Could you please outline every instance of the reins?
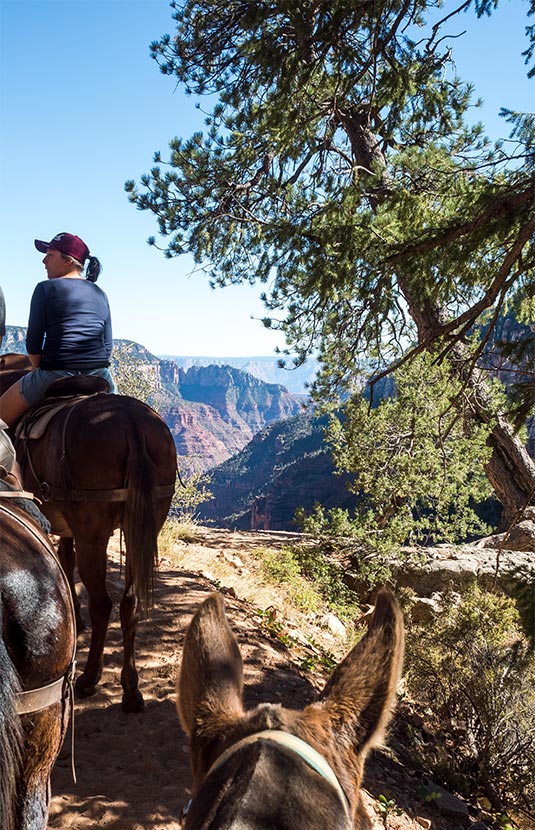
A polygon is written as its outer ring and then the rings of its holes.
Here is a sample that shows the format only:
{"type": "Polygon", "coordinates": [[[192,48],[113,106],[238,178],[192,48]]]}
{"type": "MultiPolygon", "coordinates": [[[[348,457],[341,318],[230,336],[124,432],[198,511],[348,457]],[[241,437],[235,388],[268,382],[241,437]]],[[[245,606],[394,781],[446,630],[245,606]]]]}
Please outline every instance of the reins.
{"type": "MultiPolygon", "coordinates": [[[[74,684],[76,669],[76,635],[73,640],[73,649],[70,661],[65,674],[52,683],[33,689],[22,691],[17,694],[16,709],[19,715],[35,713],[49,707],[58,702],[62,701],[62,721],[65,713],[65,701],[69,700],[70,706],[71,738],[71,769],[74,783],[77,783],[74,755],[74,684]]],[[[4,512],[31,534],[54,560],[57,564],[66,588],[66,593],[69,599],[69,606],[73,622],[75,619],[74,606],[70,587],[64,571],[59,559],[45,536],[8,507],[0,502],[0,512],[4,512]]],[[[9,492],[9,496],[25,497],[24,491],[9,492]]],[[[6,497],[7,491],[0,491],[0,498],[6,497]]]]}
{"type": "MultiPolygon", "coordinates": [[[[260,741],[268,741],[279,745],[291,751],[299,757],[333,786],[343,807],[349,826],[352,827],[352,815],[348,799],[334,771],[326,759],[309,744],[295,735],[279,730],[265,730],[245,737],[226,749],[213,763],[206,774],[206,779],[227,761],[233,755],[242,748],[260,741]]],[[[191,801],[184,808],[183,818],[187,814],[191,801]]]]}

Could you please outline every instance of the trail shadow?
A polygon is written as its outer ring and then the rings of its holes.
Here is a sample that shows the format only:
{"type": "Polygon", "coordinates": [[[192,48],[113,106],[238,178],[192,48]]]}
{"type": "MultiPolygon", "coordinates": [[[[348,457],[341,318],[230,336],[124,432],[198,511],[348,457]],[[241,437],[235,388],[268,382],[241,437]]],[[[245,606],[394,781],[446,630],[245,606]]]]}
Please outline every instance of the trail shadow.
{"type": "MultiPolygon", "coordinates": [[[[122,637],[118,607],[123,585],[118,562],[109,561],[108,588],[114,604],[105,648],[103,677],[95,695],[75,702],[75,763],[78,782],[74,785],[71,772],[70,729],[52,775],[52,799],[49,830],[84,830],[97,827],[103,830],[178,830],[182,807],[188,799],[191,782],[187,738],[180,727],[175,707],[175,687],[184,636],[191,617],[202,601],[214,588],[209,582],[192,571],[165,570],[158,574],[153,612],[139,624],[136,640],[136,659],[141,690],[145,699],[145,711],[139,714],[124,714],[121,708],[122,637]]],[[[252,707],[261,702],[275,702],[293,708],[300,708],[315,696],[315,688],[289,659],[287,650],[260,628],[255,618],[254,608],[231,597],[225,597],[229,620],[236,633],[244,661],[246,707],[252,707]]],[[[78,671],[82,670],[87,656],[90,633],[89,625],[79,636],[77,652],[78,671]]],[[[82,612],[87,621],[87,606],[81,590],[82,612]]]]}

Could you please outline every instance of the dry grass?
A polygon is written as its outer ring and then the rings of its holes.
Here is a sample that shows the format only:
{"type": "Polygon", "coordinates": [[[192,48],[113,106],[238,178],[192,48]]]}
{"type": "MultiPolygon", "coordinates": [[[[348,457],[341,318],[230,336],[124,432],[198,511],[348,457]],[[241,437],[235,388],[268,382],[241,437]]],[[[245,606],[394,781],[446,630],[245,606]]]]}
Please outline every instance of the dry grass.
{"type": "Polygon", "coordinates": [[[347,653],[348,649],[363,633],[363,628],[358,624],[359,612],[356,607],[355,625],[346,627],[346,634],[336,633],[328,628],[329,607],[309,581],[284,568],[285,552],[290,544],[297,544],[303,538],[293,534],[246,532],[233,532],[194,525],[183,525],[170,521],[163,527],[159,543],[161,561],[174,567],[199,573],[220,589],[225,590],[271,616],[283,630],[303,644],[309,643],[314,649],[319,646],[338,660],[347,653]],[[276,561],[283,561],[279,571],[276,566],[276,561]]]}

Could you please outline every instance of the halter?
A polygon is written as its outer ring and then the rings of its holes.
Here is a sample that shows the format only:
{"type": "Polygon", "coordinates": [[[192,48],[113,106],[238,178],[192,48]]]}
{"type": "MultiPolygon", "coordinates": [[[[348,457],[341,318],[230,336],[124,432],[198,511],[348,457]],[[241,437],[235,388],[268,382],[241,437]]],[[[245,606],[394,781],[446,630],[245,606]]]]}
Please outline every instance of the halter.
{"type": "MultiPolygon", "coordinates": [[[[245,737],[226,749],[213,763],[206,774],[206,779],[220,767],[236,752],[246,746],[262,740],[268,741],[282,746],[296,754],[327,781],[331,784],[336,791],[345,813],[349,826],[352,826],[352,819],[351,810],[348,799],[334,771],[325,758],[309,744],[295,735],[279,730],[265,730],[245,737]]],[[[191,803],[191,798],[184,810],[183,819],[186,815],[191,803]]]]}

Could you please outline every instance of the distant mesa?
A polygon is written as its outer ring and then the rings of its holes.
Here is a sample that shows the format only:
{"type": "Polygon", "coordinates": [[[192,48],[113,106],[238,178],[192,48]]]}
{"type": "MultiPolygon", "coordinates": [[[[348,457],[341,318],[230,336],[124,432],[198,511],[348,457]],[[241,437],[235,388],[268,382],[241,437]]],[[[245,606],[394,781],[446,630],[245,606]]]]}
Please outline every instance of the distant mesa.
{"type": "Polygon", "coordinates": [[[318,369],[318,362],[310,358],[304,365],[297,368],[281,368],[278,364],[279,358],[274,356],[227,357],[189,356],[159,355],[162,359],[172,361],[185,370],[195,366],[224,365],[230,366],[252,375],[266,383],[276,383],[285,387],[290,393],[298,395],[308,395],[308,389],[315,379],[318,369]]]}

